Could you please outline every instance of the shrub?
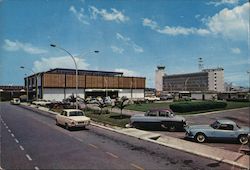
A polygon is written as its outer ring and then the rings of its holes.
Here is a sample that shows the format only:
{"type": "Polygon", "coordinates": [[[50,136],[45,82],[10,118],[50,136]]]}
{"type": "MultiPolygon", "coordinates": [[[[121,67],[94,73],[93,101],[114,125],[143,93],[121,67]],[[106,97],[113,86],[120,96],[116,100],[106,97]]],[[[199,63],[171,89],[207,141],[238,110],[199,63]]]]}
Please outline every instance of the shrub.
{"type": "Polygon", "coordinates": [[[174,111],[174,112],[178,112],[180,113],[196,111],[209,110],[214,109],[225,108],[227,105],[227,103],[223,102],[207,101],[203,101],[205,102],[189,102],[175,103],[170,105],[170,109],[174,111]]]}
{"type": "Polygon", "coordinates": [[[250,102],[250,99],[238,99],[232,98],[234,99],[227,99],[227,101],[240,102],[250,102]]]}

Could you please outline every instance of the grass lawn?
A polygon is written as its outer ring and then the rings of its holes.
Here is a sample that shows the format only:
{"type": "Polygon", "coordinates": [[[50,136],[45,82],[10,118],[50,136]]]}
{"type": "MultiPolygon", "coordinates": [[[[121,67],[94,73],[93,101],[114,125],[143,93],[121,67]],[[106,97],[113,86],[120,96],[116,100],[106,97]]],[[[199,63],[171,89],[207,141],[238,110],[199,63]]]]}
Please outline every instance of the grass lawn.
{"type": "MultiPolygon", "coordinates": [[[[145,112],[149,110],[149,109],[164,108],[169,108],[169,105],[173,103],[175,102],[173,102],[171,103],[156,103],[140,104],[135,104],[127,106],[125,109],[130,110],[141,111],[145,112]]],[[[195,114],[202,113],[210,111],[214,111],[223,110],[232,109],[236,108],[249,107],[249,102],[236,102],[229,101],[228,100],[226,108],[222,109],[217,109],[207,110],[191,112],[181,113],[179,113],[175,112],[178,114],[195,114]]],[[[199,101],[197,100],[195,101],[191,101],[194,102],[199,101]]]]}
{"type": "Polygon", "coordinates": [[[149,110],[150,109],[160,109],[158,108],[164,109],[168,109],[170,104],[172,103],[146,103],[148,104],[144,103],[146,104],[133,104],[126,107],[125,108],[125,109],[130,110],[140,111],[145,112],[149,110]]]}
{"type": "Polygon", "coordinates": [[[84,113],[86,113],[86,117],[87,116],[91,118],[91,120],[98,122],[101,122],[105,124],[113,125],[114,126],[125,127],[125,125],[129,123],[130,116],[122,115],[121,117],[121,115],[117,113],[102,114],[98,115],[100,114],[94,114],[93,112],[89,111],[84,113]]]}

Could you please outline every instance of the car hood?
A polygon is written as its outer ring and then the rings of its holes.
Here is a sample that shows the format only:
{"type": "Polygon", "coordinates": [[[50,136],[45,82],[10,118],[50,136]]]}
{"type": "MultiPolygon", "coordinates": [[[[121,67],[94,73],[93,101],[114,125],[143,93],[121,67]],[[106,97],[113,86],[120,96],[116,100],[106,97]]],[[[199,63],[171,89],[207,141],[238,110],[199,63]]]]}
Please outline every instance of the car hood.
{"type": "Polygon", "coordinates": [[[78,121],[88,121],[91,119],[89,117],[83,116],[71,116],[69,117],[71,120],[78,121]]]}
{"type": "Polygon", "coordinates": [[[189,130],[194,130],[203,129],[201,130],[210,129],[214,129],[209,125],[190,125],[192,126],[187,126],[186,129],[189,130]]]}
{"type": "Polygon", "coordinates": [[[250,127],[244,126],[240,128],[241,130],[246,132],[250,133],[250,127]]]}

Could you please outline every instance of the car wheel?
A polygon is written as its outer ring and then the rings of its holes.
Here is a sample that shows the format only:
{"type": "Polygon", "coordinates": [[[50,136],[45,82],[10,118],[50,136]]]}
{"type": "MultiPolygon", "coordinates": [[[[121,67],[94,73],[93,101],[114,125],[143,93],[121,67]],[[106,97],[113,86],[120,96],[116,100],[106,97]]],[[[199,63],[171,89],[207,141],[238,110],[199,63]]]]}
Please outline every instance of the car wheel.
{"type": "Polygon", "coordinates": [[[65,129],[70,130],[70,128],[66,122],[65,127],[65,129]]]}
{"type": "Polygon", "coordinates": [[[170,125],[172,126],[169,126],[168,130],[171,132],[172,132],[176,131],[176,127],[174,125],[170,125]]]}
{"type": "Polygon", "coordinates": [[[248,139],[247,135],[240,135],[239,138],[239,142],[244,145],[248,143],[248,139]]]}
{"type": "Polygon", "coordinates": [[[195,137],[196,141],[200,143],[204,143],[206,140],[206,136],[202,133],[198,133],[195,137]]]}

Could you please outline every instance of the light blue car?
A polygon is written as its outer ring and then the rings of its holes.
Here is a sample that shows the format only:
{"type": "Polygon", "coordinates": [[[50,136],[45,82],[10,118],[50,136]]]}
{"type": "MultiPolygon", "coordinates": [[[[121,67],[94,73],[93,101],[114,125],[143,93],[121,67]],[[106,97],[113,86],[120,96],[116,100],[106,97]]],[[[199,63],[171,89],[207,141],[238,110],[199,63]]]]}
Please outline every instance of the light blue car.
{"type": "Polygon", "coordinates": [[[208,139],[225,139],[228,141],[234,140],[238,140],[241,144],[247,144],[249,141],[250,132],[250,128],[248,127],[241,127],[237,125],[234,121],[228,120],[216,120],[215,122],[210,125],[196,125],[186,126],[185,128],[186,134],[186,138],[193,139],[195,139],[197,142],[202,143],[204,142],[208,139]]]}

